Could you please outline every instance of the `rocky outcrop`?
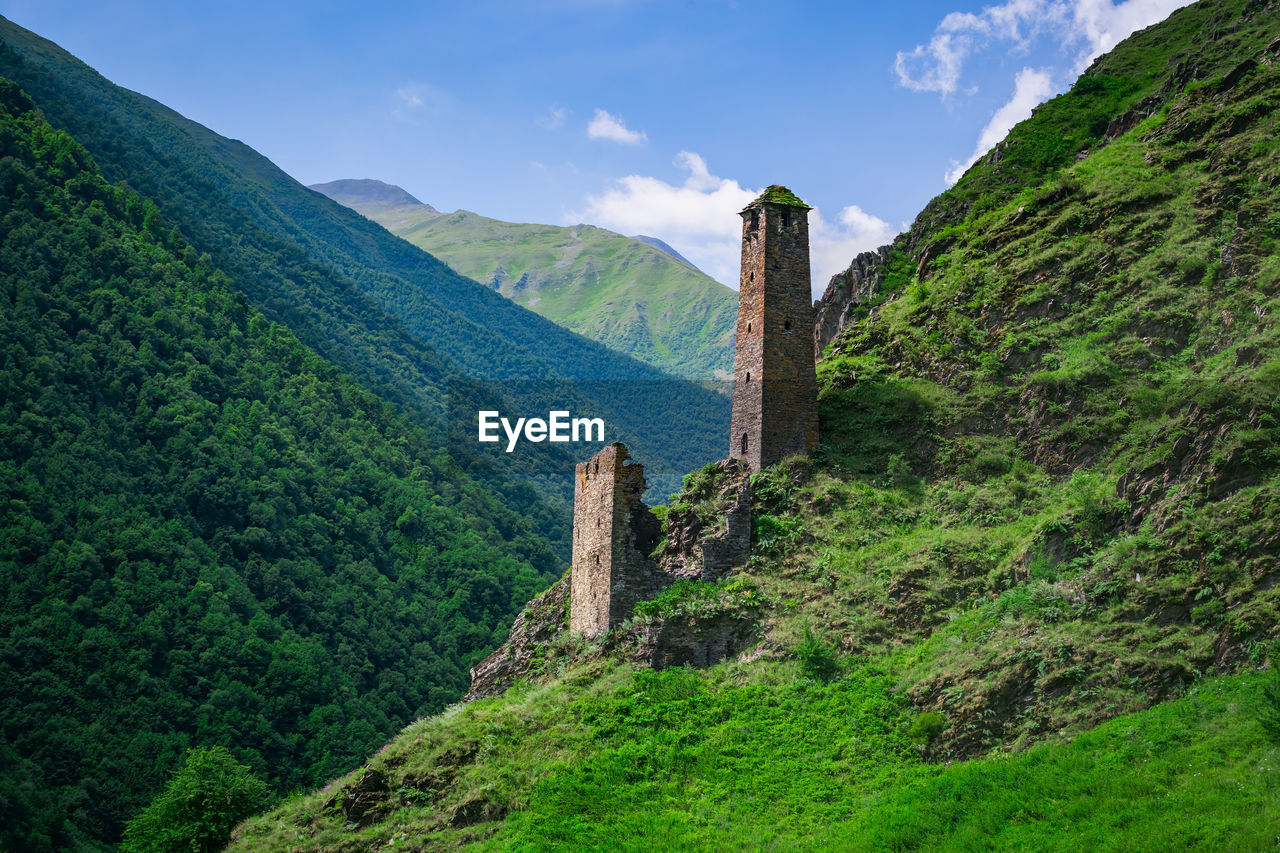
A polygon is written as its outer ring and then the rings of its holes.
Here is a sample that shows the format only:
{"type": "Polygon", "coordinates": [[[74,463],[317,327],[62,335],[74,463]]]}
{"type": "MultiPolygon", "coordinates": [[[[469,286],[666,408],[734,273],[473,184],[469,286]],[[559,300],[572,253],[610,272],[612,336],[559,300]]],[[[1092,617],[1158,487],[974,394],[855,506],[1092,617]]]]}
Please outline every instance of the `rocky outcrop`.
{"type": "Polygon", "coordinates": [[[539,669],[545,658],[545,647],[568,630],[568,615],[570,582],[567,574],[531,601],[514,621],[510,635],[504,644],[470,670],[471,686],[463,701],[472,701],[500,693],[518,678],[528,675],[539,669]]]}
{"type": "Polygon", "coordinates": [[[745,564],[750,554],[752,522],[751,507],[750,472],[748,465],[742,460],[722,460],[701,471],[697,479],[668,510],[666,522],[666,543],[657,556],[657,562],[663,572],[677,578],[715,581],[745,564]]]}
{"type": "Polygon", "coordinates": [[[853,309],[869,300],[880,290],[886,274],[891,247],[886,245],[872,252],[864,252],[854,258],[848,269],[832,277],[821,298],[814,305],[814,336],[815,354],[819,359],[824,348],[847,323],[853,309]]]}

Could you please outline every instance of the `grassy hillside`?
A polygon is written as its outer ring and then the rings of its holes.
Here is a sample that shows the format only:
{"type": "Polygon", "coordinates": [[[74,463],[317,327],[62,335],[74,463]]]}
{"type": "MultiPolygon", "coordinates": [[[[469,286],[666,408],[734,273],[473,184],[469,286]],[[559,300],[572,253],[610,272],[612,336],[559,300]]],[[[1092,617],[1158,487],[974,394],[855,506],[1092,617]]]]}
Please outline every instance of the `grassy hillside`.
{"type": "Polygon", "coordinates": [[[732,372],[736,294],[686,262],[642,241],[589,225],[567,227],[505,222],[462,210],[446,214],[416,200],[398,188],[377,182],[345,180],[311,186],[441,259],[459,273],[487,285],[521,305],[569,329],[672,374],[690,379],[730,378],[732,372]]]}
{"type": "Polygon", "coordinates": [[[1168,705],[1112,721],[1069,741],[1041,745],[1022,753],[953,764],[935,762],[908,734],[914,714],[894,688],[893,673],[870,667],[851,668],[841,681],[828,684],[801,676],[794,664],[721,666],[703,674],[676,668],[657,673],[616,668],[521,690],[415,723],[359,770],[238,828],[229,851],[506,849],[643,850],[805,849],[828,850],[1270,850],[1280,829],[1275,806],[1279,750],[1258,725],[1258,676],[1210,679],[1168,705]],[[347,824],[338,811],[347,791],[364,792],[368,817],[347,824]]]}
{"type": "MultiPolygon", "coordinates": [[[[220,136],[149,99],[116,86],[50,42],[0,18],[0,74],[20,84],[55,127],[67,131],[89,150],[109,181],[123,181],[147,198],[270,319],[290,326],[302,341],[384,398],[410,408],[421,420],[440,425],[449,414],[488,407],[526,417],[553,406],[605,419],[611,433],[632,445],[651,467],[659,496],[678,488],[680,474],[723,454],[722,433],[707,434],[706,424],[728,423],[728,403],[723,395],[664,373],[562,328],[469,279],[354,212],[297,183],[248,146],[220,136]]],[[[525,454],[477,454],[473,435],[465,432],[452,450],[478,478],[491,468],[496,489],[515,475],[534,487],[510,498],[525,511],[541,517],[551,538],[565,543],[572,464],[582,454],[546,444],[525,454]]]]}
{"type": "MultiPolygon", "coordinates": [[[[781,849],[1271,849],[1280,833],[1276,763],[1280,753],[1260,722],[1280,712],[1259,687],[1280,682],[1280,237],[1273,211],[1280,210],[1280,4],[1226,0],[1199,3],[1119,45],[1061,98],[1051,101],[929,209],[894,254],[883,287],[862,307],[819,365],[823,448],[810,459],[787,461],[754,477],[754,556],[740,575],[717,587],[684,586],[635,618],[713,612],[747,598],[763,609],[761,646],[741,659],[703,671],[636,672],[619,657],[629,625],[591,645],[565,638],[546,648],[536,682],[413,725],[359,771],[239,828],[239,849],[359,849],[380,840],[400,847],[721,849],[777,843],[781,849]],[[1159,106],[1097,96],[1106,91],[1165,92],[1159,106]],[[1077,120],[1093,129],[1060,147],[1077,120]],[[1028,168],[1010,169],[1010,151],[1020,147],[1028,168]]],[[[703,473],[677,503],[695,504],[706,491],[703,473]]]]}
{"type": "Polygon", "coordinates": [[[188,745],[226,745],[281,791],[315,784],[359,758],[409,721],[454,701],[467,684],[467,668],[490,649],[524,601],[564,568],[553,549],[524,518],[466,475],[432,435],[305,347],[287,328],[267,320],[161,216],[156,206],[102,180],[85,149],[43,121],[14,84],[0,80],[0,385],[5,389],[0,409],[0,629],[0,848],[7,850],[103,849],[156,793],[188,745]]]}

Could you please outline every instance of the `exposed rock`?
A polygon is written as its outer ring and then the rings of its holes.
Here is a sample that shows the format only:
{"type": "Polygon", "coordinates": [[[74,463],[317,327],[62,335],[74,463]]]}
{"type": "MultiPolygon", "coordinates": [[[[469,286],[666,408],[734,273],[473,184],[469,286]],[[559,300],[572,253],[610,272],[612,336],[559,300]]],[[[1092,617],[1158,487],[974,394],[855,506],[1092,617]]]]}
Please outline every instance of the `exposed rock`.
{"type": "Polygon", "coordinates": [[[681,496],[694,504],[685,509],[673,508],[667,512],[667,543],[657,558],[660,568],[674,577],[712,581],[723,577],[733,569],[744,565],[749,556],[752,524],[749,470],[743,460],[724,460],[714,464],[702,474],[702,479],[695,491],[681,496]]]}
{"type": "Polygon", "coordinates": [[[872,252],[864,252],[854,258],[848,269],[832,277],[821,298],[814,305],[814,334],[815,354],[819,359],[824,348],[840,331],[847,323],[853,309],[871,299],[881,289],[887,270],[891,246],[886,245],[872,252]]]}
{"type": "Polygon", "coordinates": [[[479,823],[493,821],[502,819],[507,813],[506,807],[491,802],[481,797],[464,800],[450,811],[449,825],[455,828],[460,828],[474,825],[479,823]]]}
{"type": "Polygon", "coordinates": [[[325,810],[337,809],[341,812],[348,823],[360,828],[372,825],[380,820],[392,809],[386,777],[382,772],[371,768],[366,768],[360,778],[352,786],[340,788],[325,804],[325,810]]]}
{"type": "Polygon", "coordinates": [[[532,600],[516,618],[507,642],[471,669],[471,687],[463,701],[471,701],[500,693],[519,677],[529,674],[539,660],[538,653],[540,648],[568,630],[568,614],[570,581],[567,574],[532,600]]]}

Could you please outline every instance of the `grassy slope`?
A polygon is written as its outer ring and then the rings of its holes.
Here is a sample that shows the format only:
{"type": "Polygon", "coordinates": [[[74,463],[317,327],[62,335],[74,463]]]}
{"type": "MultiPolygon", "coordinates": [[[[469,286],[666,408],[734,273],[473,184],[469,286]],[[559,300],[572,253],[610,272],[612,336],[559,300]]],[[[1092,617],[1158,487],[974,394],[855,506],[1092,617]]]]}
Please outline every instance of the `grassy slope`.
{"type": "Polygon", "coordinates": [[[443,213],[424,205],[395,204],[347,199],[335,194],[335,198],[447,263],[461,274],[494,287],[505,296],[563,326],[673,374],[693,379],[729,377],[732,371],[736,295],[690,265],[654,247],[604,229],[586,225],[570,227],[503,222],[466,211],[443,213]]]}
{"type": "Polygon", "coordinates": [[[1073,740],[1041,745],[1023,753],[949,765],[922,761],[920,749],[906,736],[910,714],[888,671],[861,665],[830,685],[800,677],[792,663],[722,665],[704,673],[673,669],[658,673],[617,668],[584,674],[465,706],[414,724],[363,768],[238,829],[230,850],[294,851],[432,850],[474,845],[479,849],[705,850],[748,849],[1268,850],[1279,832],[1280,747],[1267,741],[1256,719],[1258,675],[1206,680],[1174,702],[1105,724],[1073,740]],[[391,791],[384,818],[361,830],[345,822],[328,803],[367,774],[385,774],[391,791]]]}
{"type": "Polygon", "coordinates": [[[990,157],[916,222],[936,249],[924,265],[901,258],[877,304],[834,345],[819,369],[825,447],[812,461],[783,464],[756,477],[756,554],[743,576],[772,604],[762,658],[701,673],[637,674],[596,660],[540,686],[415,724],[371,763],[397,779],[398,810],[358,835],[312,794],[242,828],[242,849],[341,849],[363,838],[397,838],[407,847],[495,838],[493,845],[604,847],[662,840],[677,848],[748,846],[776,838],[780,846],[914,848],[1270,849],[1277,835],[1276,746],[1265,743],[1255,718],[1257,667],[1280,637],[1280,342],[1275,322],[1279,310],[1280,68],[1265,62],[1243,76],[1230,73],[1280,37],[1276,4],[1228,1],[1194,6],[1124,43],[1093,70],[1114,80],[1084,81],[1015,130],[1022,160],[990,157]],[[1171,103],[1122,136],[1057,166],[1064,116],[1096,129],[1164,85],[1171,103]],[[786,657],[809,619],[845,657],[844,678],[828,686],[801,677],[786,657]],[[920,763],[907,745],[908,724],[923,710],[940,712],[945,726],[920,763]],[[1178,82],[1188,64],[1200,80],[1178,82]]]}

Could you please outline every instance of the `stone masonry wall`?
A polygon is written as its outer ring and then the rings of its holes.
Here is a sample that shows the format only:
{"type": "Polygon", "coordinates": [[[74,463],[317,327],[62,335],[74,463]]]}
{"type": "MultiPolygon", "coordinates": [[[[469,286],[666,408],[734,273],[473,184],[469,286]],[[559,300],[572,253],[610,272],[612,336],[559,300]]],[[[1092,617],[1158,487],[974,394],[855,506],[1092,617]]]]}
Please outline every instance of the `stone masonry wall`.
{"type": "Polygon", "coordinates": [[[768,201],[761,198],[741,212],[744,220],[730,456],[746,460],[753,470],[760,470],[791,454],[805,454],[818,446],[819,438],[810,280],[807,207],[768,201]]]}
{"type": "Polygon", "coordinates": [[[642,464],[631,462],[625,445],[615,442],[575,468],[575,503],[570,602],[570,629],[592,637],[599,636],[628,618],[637,602],[654,598],[671,579],[660,572],[648,557],[660,536],[658,520],[641,499],[646,486],[642,464]]]}

